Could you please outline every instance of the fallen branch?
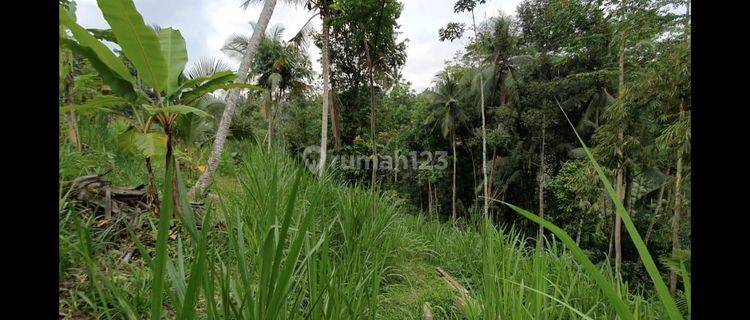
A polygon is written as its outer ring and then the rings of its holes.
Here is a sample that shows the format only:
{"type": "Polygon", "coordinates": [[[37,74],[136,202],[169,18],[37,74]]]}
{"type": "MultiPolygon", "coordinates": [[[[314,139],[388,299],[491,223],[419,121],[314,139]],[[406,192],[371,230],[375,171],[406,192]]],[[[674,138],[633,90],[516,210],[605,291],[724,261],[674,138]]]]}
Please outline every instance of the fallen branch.
{"type": "Polygon", "coordinates": [[[429,302],[425,302],[423,305],[424,320],[433,320],[433,315],[430,306],[429,302]]]}
{"type": "Polygon", "coordinates": [[[469,302],[474,302],[467,289],[456,280],[456,279],[443,269],[439,267],[436,267],[437,272],[440,277],[453,289],[459,293],[459,296],[456,302],[456,308],[463,310],[467,307],[469,302]]]}
{"type": "Polygon", "coordinates": [[[93,208],[93,212],[103,212],[106,220],[112,219],[113,215],[122,215],[124,211],[137,212],[144,212],[149,208],[144,184],[136,186],[114,186],[108,181],[102,178],[110,171],[104,173],[79,177],[71,181],[62,182],[60,186],[70,188],[61,201],[61,203],[68,198],[82,208],[93,208]]]}

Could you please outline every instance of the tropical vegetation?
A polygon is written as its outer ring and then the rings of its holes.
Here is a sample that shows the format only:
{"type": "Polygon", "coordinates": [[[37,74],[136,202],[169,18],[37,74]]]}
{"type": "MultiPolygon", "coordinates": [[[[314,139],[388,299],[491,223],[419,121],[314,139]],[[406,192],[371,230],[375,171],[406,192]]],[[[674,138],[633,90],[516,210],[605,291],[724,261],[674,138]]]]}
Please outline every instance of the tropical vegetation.
{"type": "Polygon", "coordinates": [[[430,87],[417,92],[402,74],[408,43],[399,37],[402,2],[391,0],[238,1],[244,8],[262,2],[259,20],[248,24],[248,33],[230,36],[221,51],[240,66],[213,57],[188,57],[186,41],[179,30],[147,23],[132,0],[96,0],[109,29],[87,29],[77,22],[75,1],[59,0],[59,54],[60,181],[59,212],[59,314],[64,319],[685,319],[691,316],[690,247],[691,209],[691,89],[690,3],[683,0],[523,0],[513,16],[499,14],[483,20],[475,13],[486,0],[457,0],[438,4],[452,7],[456,17],[471,15],[471,25],[453,21],[433,34],[442,42],[465,40],[468,44],[436,74],[430,87]],[[284,25],[268,26],[275,8],[282,5],[305,7],[307,24],[287,37],[284,25]],[[419,162],[417,168],[391,167],[385,155],[404,155],[419,162]],[[367,165],[352,170],[341,167],[337,155],[361,156],[367,165]],[[437,151],[447,154],[445,170],[434,169],[439,159],[422,154],[437,151]],[[303,155],[311,145],[322,150],[313,167],[303,155]],[[321,49],[320,61],[314,61],[307,49],[311,44],[321,49]],[[313,27],[312,19],[320,19],[321,31],[313,27]]]}

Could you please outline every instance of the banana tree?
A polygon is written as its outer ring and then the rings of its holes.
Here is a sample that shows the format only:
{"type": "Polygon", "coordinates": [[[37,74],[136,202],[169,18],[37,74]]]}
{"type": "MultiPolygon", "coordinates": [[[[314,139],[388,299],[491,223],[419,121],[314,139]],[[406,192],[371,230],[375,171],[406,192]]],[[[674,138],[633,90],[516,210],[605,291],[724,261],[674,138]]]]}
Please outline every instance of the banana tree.
{"type": "Polygon", "coordinates": [[[163,153],[166,158],[166,167],[176,168],[172,150],[174,142],[174,129],[178,116],[189,114],[205,117],[208,113],[193,106],[202,96],[213,91],[238,86],[230,84],[237,76],[230,71],[217,72],[209,76],[189,78],[182,75],[188,59],[185,42],[179,31],[171,28],[161,28],[157,30],[145,24],[142,17],[131,0],[97,0],[98,4],[111,29],[104,32],[92,33],[79,25],[61,5],[59,12],[60,23],[66,33],[61,32],[60,43],[88,60],[106,84],[110,87],[112,95],[103,95],[84,104],[67,106],[65,111],[76,111],[113,112],[121,115],[131,127],[121,136],[144,156],[149,177],[148,186],[149,198],[158,202],[154,186],[151,158],[163,153]],[[117,55],[98,39],[102,34],[110,35],[106,39],[115,42],[120,46],[121,55],[117,55]],[[132,65],[134,75],[125,63],[132,65]]]}

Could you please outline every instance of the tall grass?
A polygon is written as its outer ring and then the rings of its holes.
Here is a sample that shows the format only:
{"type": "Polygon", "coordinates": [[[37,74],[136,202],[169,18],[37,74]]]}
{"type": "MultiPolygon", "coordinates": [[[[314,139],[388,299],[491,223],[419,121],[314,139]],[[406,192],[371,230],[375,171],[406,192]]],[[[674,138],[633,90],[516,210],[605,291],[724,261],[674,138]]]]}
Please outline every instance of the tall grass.
{"type": "MultiPolygon", "coordinates": [[[[131,240],[139,249],[143,263],[151,268],[148,281],[150,285],[150,317],[155,320],[163,317],[194,318],[197,311],[210,319],[226,318],[249,319],[337,319],[372,318],[376,314],[382,281],[397,253],[390,230],[394,218],[400,209],[396,202],[384,199],[378,202],[378,213],[373,221],[369,213],[370,201],[369,193],[359,188],[342,186],[328,180],[319,180],[306,172],[281,151],[263,152],[261,148],[253,147],[245,152],[243,163],[234,168],[237,185],[222,191],[221,201],[212,208],[221,212],[215,220],[204,214],[199,235],[194,235],[195,223],[189,206],[182,200],[172,207],[172,194],[185,199],[178,168],[175,173],[172,164],[167,166],[165,177],[177,177],[178,184],[165,183],[160,219],[152,223],[156,236],[153,248],[147,248],[139,235],[131,231],[131,240]],[[179,231],[176,239],[169,238],[175,231],[179,231]]],[[[143,303],[133,304],[128,301],[139,301],[115,286],[103,286],[111,281],[112,274],[95,271],[103,268],[95,263],[94,250],[85,250],[91,241],[90,233],[80,233],[73,245],[82,255],[97,296],[88,300],[101,302],[101,311],[121,315],[145,313],[143,303]],[[109,303],[122,295],[123,305],[109,303]]]]}
{"type": "MultiPolygon", "coordinates": [[[[407,214],[405,207],[394,195],[380,195],[376,203],[377,215],[370,217],[370,192],[357,186],[343,185],[328,178],[319,179],[306,171],[289,153],[251,145],[242,145],[241,163],[225,160],[222,179],[211,192],[221,195],[218,202],[208,203],[205,212],[192,212],[184,200],[178,204],[181,214],[165,214],[157,219],[145,215],[127,223],[112,222],[103,226],[98,218],[82,214],[68,204],[61,212],[61,252],[60,273],[65,291],[60,300],[68,318],[140,319],[149,314],[151,318],[206,319],[391,319],[422,318],[422,303],[429,302],[438,317],[467,319],[615,319],[617,311],[579,262],[554,239],[538,252],[517,230],[494,227],[479,220],[462,229],[431,219],[407,214]],[[447,270],[470,291],[473,301],[464,307],[454,305],[456,294],[436,275],[435,266],[447,270]]],[[[616,293],[638,318],[661,318],[661,311],[651,300],[629,291],[627,283],[616,284],[616,293]]],[[[62,151],[62,166],[73,168],[75,162],[93,153],[108,152],[106,138],[80,153],[74,150],[62,151]]],[[[134,170],[143,170],[140,162],[125,158],[115,158],[113,164],[134,162],[134,170]]],[[[162,190],[163,200],[171,195],[185,193],[179,182],[175,190],[162,190]]],[[[607,281],[618,281],[605,266],[598,269],[607,281]]],[[[162,174],[182,179],[179,171],[162,174]]]]}

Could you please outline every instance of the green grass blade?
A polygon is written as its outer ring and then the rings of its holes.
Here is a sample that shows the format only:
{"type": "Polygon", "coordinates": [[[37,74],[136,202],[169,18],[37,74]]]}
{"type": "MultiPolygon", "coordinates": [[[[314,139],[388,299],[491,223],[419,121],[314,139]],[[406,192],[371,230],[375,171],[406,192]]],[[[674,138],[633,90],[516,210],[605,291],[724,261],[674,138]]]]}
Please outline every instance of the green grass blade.
{"type": "Polygon", "coordinates": [[[576,259],[581,265],[592,277],[597,285],[603,292],[610,302],[621,319],[626,320],[630,320],[635,319],[632,313],[617,293],[611,282],[607,280],[595,266],[581,249],[576,245],[574,240],[563,230],[546,220],[545,220],[530,212],[505,202],[492,199],[491,200],[504,204],[525,217],[541,225],[555,234],[570,250],[576,259]]]}
{"type": "MultiPolygon", "coordinates": [[[[301,171],[297,170],[296,176],[288,200],[287,198],[286,209],[280,231],[278,241],[273,259],[273,266],[269,281],[273,288],[280,289],[276,287],[278,274],[281,268],[281,263],[283,258],[282,255],[284,247],[284,243],[287,237],[293,214],[294,204],[298,191],[299,184],[301,176],[301,171]]],[[[270,301],[272,294],[277,290],[269,290],[267,301],[270,301]]],[[[291,257],[292,251],[287,255],[291,257]]],[[[298,237],[299,233],[304,231],[298,230],[298,237]]],[[[296,255],[294,257],[296,260],[296,255]]]]}
{"type": "Polygon", "coordinates": [[[610,197],[615,204],[617,210],[631,238],[646,269],[654,284],[657,293],[668,314],[669,318],[673,320],[682,319],[681,315],[674,300],[671,296],[646,246],[638,232],[633,222],[616,193],[609,180],[576,130],[575,127],[566,114],[559,102],[557,102],[559,107],[585,151],[587,156],[593,165],[601,181],[604,185],[610,197]]]}
{"type": "MultiPolygon", "coordinates": [[[[190,279],[185,294],[185,298],[182,306],[181,319],[193,319],[195,316],[196,306],[200,290],[199,286],[202,280],[202,277],[206,271],[205,269],[206,249],[208,239],[208,231],[210,228],[210,212],[207,212],[203,222],[196,253],[197,257],[191,268],[190,279]]],[[[211,292],[206,292],[206,296],[214,294],[211,292]]]]}
{"type": "Polygon", "coordinates": [[[173,186],[175,160],[173,154],[167,154],[165,181],[163,188],[163,198],[161,202],[160,216],[157,235],[156,248],[156,256],[153,262],[152,276],[153,274],[152,284],[151,311],[150,314],[152,320],[160,320],[163,309],[162,298],[165,267],[167,258],[167,242],[169,227],[169,221],[174,209],[173,186]]]}
{"type": "MultiPolygon", "coordinates": [[[[274,288],[271,282],[271,267],[273,263],[272,259],[273,245],[273,229],[269,229],[261,251],[260,258],[262,262],[260,278],[260,285],[262,290],[268,290],[266,294],[259,292],[258,297],[259,301],[256,307],[256,313],[266,311],[267,299],[271,297],[274,288]]],[[[256,315],[256,317],[261,315],[256,315]]]]}
{"type": "Polygon", "coordinates": [[[281,306],[281,304],[290,290],[290,286],[293,282],[291,281],[294,276],[293,272],[297,263],[302,247],[303,241],[306,237],[306,233],[311,223],[313,214],[308,212],[305,216],[303,222],[299,225],[295,240],[291,246],[287,255],[286,264],[284,265],[277,283],[277,299],[274,300],[271,305],[272,310],[278,310],[281,306]]]}
{"type": "Polygon", "coordinates": [[[193,244],[197,246],[198,240],[198,234],[194,215],[187,194],[187,190],[183,182],[179,166],[175,166],[176,183],[176,187],[178,191],[179,199],[179,208],[175,208],[179,210],[179,216],[187,229],[190,236],[193,244]]]}
{"type": "Polygon", "coordinates": [[[567,303],[555,297],[544,292],[528,286],[503,278],[502,280],[534,292],[544,296],[556,302],[565,307],[576,314],[581,317],[581,319],[593,320],[593,319],[580,311],[576,309],[567,303]]]}

